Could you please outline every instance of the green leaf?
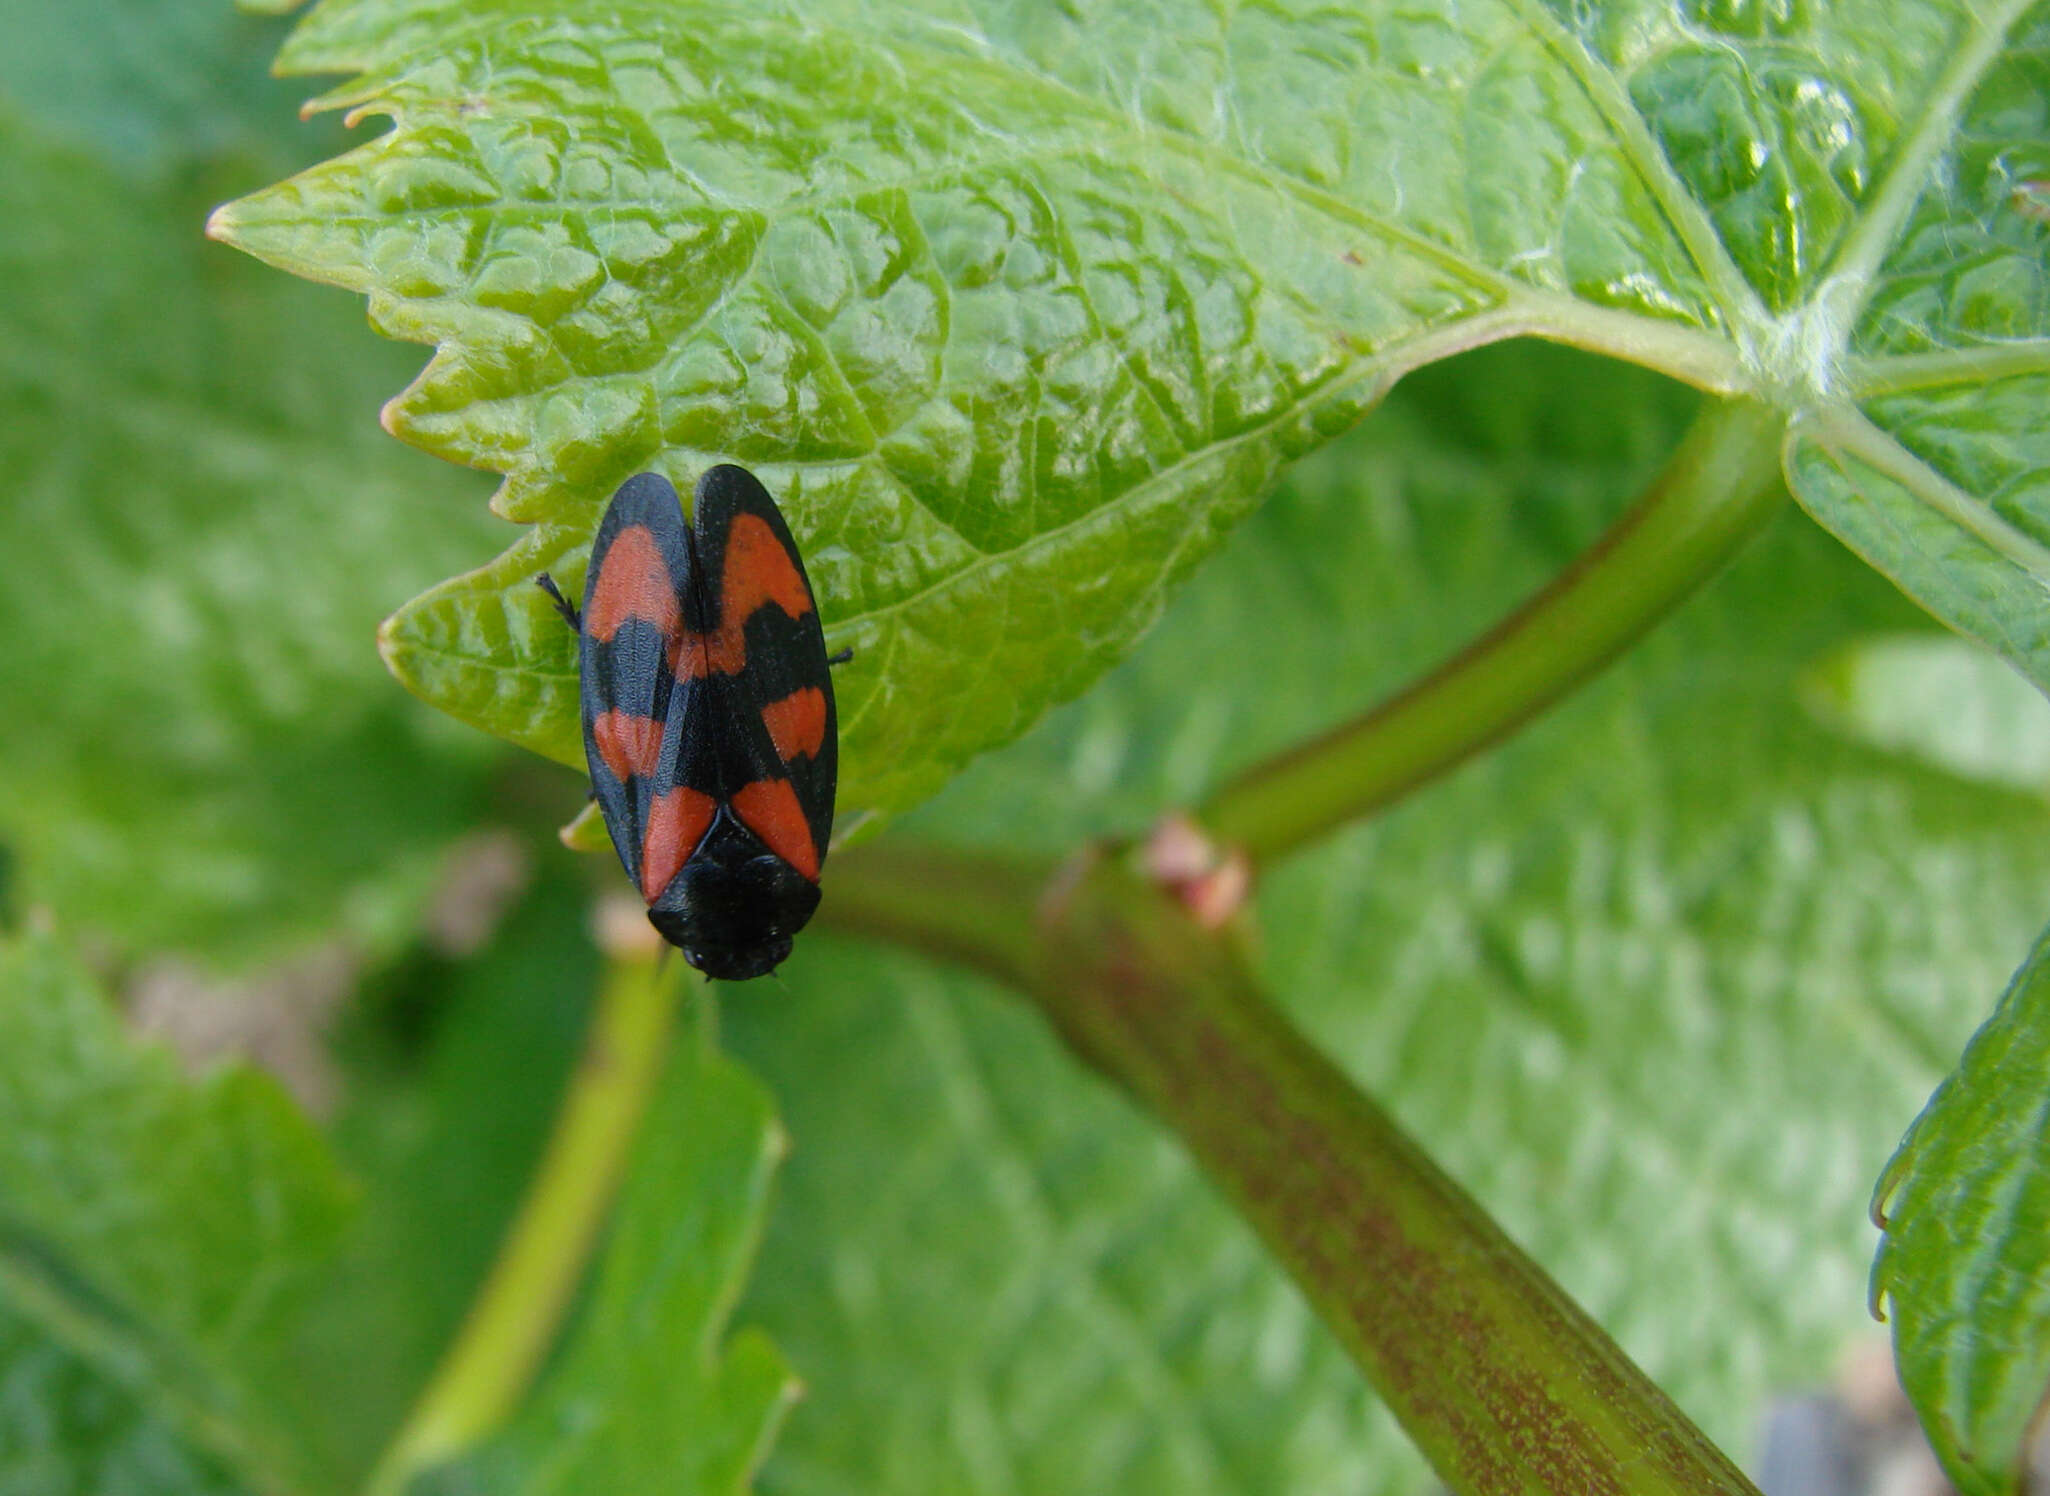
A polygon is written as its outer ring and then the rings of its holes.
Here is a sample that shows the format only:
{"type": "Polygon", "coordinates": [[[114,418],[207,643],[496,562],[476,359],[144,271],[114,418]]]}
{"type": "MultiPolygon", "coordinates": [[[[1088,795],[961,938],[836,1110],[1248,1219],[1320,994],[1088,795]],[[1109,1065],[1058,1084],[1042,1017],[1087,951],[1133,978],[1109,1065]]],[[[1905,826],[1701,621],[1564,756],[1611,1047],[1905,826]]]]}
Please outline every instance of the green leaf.
{"type": "Polygon", "coordinates": [[[1797,429],[1790,467],[1802,502],[1940,616],[1988,641],[2041,683],[2045,681],[2046,496],[2050,490],[2042,412],[2050,384],[2050,230],[2026,193],[2050,166],[2050,10],[2011,3],[1927,17],[1899,35],[1906,47],[1931,46],[1927,115],[1894,146],[1900,163],[1825,290],[1842,294],[1819,305],[1854,318],[1846,369],[1859,394],[1857,408],[1819,412],[1797,429]]]}
{"type": "Polygon", "coordinates": [[[323,1142],[270,1078],[240,1067],[188,1083],[167,1053],[133,1044],[102,994],[51,937],[32,936],[0,945],[0,1293],[14,1312],[89,1361],[153,1416],[163,1418],[268,1492],[310,1491],[320,1484],[291,1428],[292,1318],[312,1268],[330,1253],[348,1212],[349,1196],[323,1142]]]}
{"type": "Polygon", "coordinates": [[[15,855],[16,894],[124,947],[173,946],[246,959],[319,931],[385,936],[406,928],[444,843],[471,815],[484,753],[391,687],[372,655],[376,619],[412,590],[486,553],[492,536],[460,476],[380,439],[368,419],[407,360],[364,334],[348,302],[286,283],[201,241],[203,205],[224,187],[304,157],[278,145],[277,92],[225,81],[272,32],[207,0],[183,0],[137,12],[110,6],[101,33],[122,37],[119,49],[79,46],[92,13],[25,11],[0,66],[0,440],[10,499],[0,510],[0,549],[19,561],[0,595],[0,696],[15,704],[12,730],[0,734],[0,837],[15,855]],[[43,68],[54,52],[83,56],[43,68]]]}
{"type": "Polygon", "coordinates": [[[181,1441],[165,1420],[151,1413],[143,1402],[0,1302],[0,1492],[7,1496],[91,1496],[114,1492],[146,1492],[153,1496],[240,1496],[247,1490],[181,1441]]]}
{"type": "MultiPolygon", "coordinates": [[[[1769,1394],[1827,1380],[1845,1348],[1875,1333],[1866,1313],[1867,1189],[1906,1118],[1952,1061],[2010,958],[2039,929],[2050,870],[2050,814],[2041,801],[1848,736],[1801,709],[1819,665],[1927,621],[1833,541],[1792,512],[1610,674],[1490,755],[1264,882],[1255,933],[1269,980],[1297,1018],[1740,1460],[1769,1394]]],[[[804,1371],[809,1389],[763,1474],[769,1492],[973,1493],[1306,1490],[1413,1496],[1431,1484],[1343,1355],[1170,1142],[1085,1072],[1025,1007],[979,982],[810,936],[784,970],[795,999],[732,1004],[731,1042],[781,1096],[795,1146],[748,1307],[804,1371]]],[[[1360,432],[1304,463],[1123,669],[1026,739],[976,766],[904,827],[957,841],[1058,851],[1083,835],[1142,828],[1244,765],[1414,677],[1582,550],[1661,463],[1692,411],[1690,392],[1614,364],[1526,343],[1476,354],[1410,378],[1360,432]]]]}
{"type": "Polygon", "coordinates": [[[497,509],[535,528],[494,564],[429,591],[387,625],[387,659],[412,688],[460,717],[569,763],[578,759],[570,641],[529,581],[544,566],[576,578],[600,502],[625,475],[654,467],[685,483],[716,457],[762,468],[806,547],[834,640],[858,649],[842,677],[843,803],[850,817],[912,805],[976,752],[1009,739],[1120,657],[1158,613],[1165,591],[1244,516],[1290,459],[1347,426],[1402,372],[1479,343],[1526,332],[1635,360],[1714,391],[1764,397],[1791,421],[1789,477],[1802,502],[1930,607],[2050,683],[2046,558],[2027,513],[2047,469],[2036,431],[2050,359],[2044,225],[2011,189],[2050,160],[2041,96],[2050,15],[2011,0],[1989,7],[1467,4],[1458,10],[1217,8],[1187,0],[1061,8],[820,0],[783,12],[735,4],[327,0],[292,37],[282,67],[360,74],[324,102],[394,117],[389,135],[218,213],[213,232],[278,265],[367,293],[380,328],[440,350],[390,410],[393,430],[430,451],[506,474],[497,509]]]}
{"type": "Polygon", "coordinates": [[[1874,1207],[1886,1217],[1885,1237],[1873,1269],[1872,1294],[1890,1313],[1901,1379],[1944,1466],[1964,1496],[2009,1496],[2024,1489],[2030,1431],[2050,1389],[2050,1136],[2050,1106],[2043,1081],[2050,1058],[2050,936],[2038,942],[1998,1005],[1912,1126],[1881,1180],[1874,1207]]]}
{"type": "Polygon", "coordinates": [[[307,1306],[301,1429],[339,1467],[359,1476],[372,1466],[462,1325],[542,1152],[568,1076],[582,1046],[598,966],[587,928],[588,884],[568,856],[554,850],[527,896],[509,911],[489,948],[460,962],[421,955],[369,985],[336,1039],[344,1078],[342,1104],[328,1130],[351,1175],[362,1181],[362,1210],[319,1297],[307,1306]]]}
{"type": "Polygon", "coordinates": [[[594,1289],[560,1361],[514,1426],[478,1453],[415,1484],[415,1491],[484,1496],[570,1496],[597,1491],[629,1496],[745,1492],[798,1386],[778,1350],[757,1330],[725,1336],[726,1321],[757,1249],[773,1173],[785,1146],[770,1098],[758,1081],[715,1049],[702,1024],[680,1042],[642,1132],[594,1289]]]}
{"type": "Polygon", "coordinates": [[[1822,720],[1880,748],[1907,754],[1962,776],[2039,794],[2050,793],[2050,702],[1989,653],[1959,638],[1913,634],[1862,640],[1823,662],[1810,678],[1806,701],[1822,720]]]}

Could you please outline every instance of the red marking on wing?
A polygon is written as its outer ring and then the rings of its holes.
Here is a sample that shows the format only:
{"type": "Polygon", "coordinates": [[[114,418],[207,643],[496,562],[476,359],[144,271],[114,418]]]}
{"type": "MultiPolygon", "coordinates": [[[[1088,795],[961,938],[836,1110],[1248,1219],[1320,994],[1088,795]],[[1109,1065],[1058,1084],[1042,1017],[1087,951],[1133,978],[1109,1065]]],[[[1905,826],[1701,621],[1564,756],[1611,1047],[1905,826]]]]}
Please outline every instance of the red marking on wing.
{"type": "Polygon", "coordinates": [[[734,517],[728,532],[722,569],[722,630],[742,622],[764,603],[774,601],[793,619],[812,611],[810,593],[789,551],[780,542],[766,521],[754,514],[742,513],[734,517]]]}
{"type": "Polygon", "coordinates": [[[809,826],[790,781],[783,779],[754,780],[732,796],[731,805],[736,815],[766,846],[809,880],[816,882],[819,874],[819,857],[809,826]]]}
{"type": "Polygon", "coordinates": [[[664,724],[652,717],[634,715],[615,709],[598,716],[592,720],[592,737],[603,761],[616,777],[623,781],[631,777],[652,777],[659,762],[664,724]]]}
{"type": "Polygon", "coordinates": [[[788,764],[799,756],[816,757],[823,744],[827,718],[825,693],[816,687],[803,687],[776,701],[768,703],[761,712],[779,759],[788,764]]]}
{"type": "Polygon", "coordinates": [[[641,889],[647,903],[654,904],[698,846],[712,818],[716,804],[708,794],[685,787],[679,787],[653,800],[649,809],[641,857],[641,889]]]}
{"type": "Polygon", "coordinates": [[[585,630],[600,642],[610,642],[626,621],[637,618],[656,625],[665,636],[673,636],[680,627],[680,615],[675,583],[652,532],[642,524],[620,529],[608,549],[584,619],[585,630]]]}
{"type": "Polygon", "coordinates": [[[765,521],[752,513],[737,514],[728,530],[721,571],[720,623],[715,633],[680,635],[671,651],[671,672],[680,680],[700,678],[709,673],[738,674],[746,667],[745,624],[757,609],[772,601],[793,619],[813,611],[810,594],[792,556],[765,521]]]}

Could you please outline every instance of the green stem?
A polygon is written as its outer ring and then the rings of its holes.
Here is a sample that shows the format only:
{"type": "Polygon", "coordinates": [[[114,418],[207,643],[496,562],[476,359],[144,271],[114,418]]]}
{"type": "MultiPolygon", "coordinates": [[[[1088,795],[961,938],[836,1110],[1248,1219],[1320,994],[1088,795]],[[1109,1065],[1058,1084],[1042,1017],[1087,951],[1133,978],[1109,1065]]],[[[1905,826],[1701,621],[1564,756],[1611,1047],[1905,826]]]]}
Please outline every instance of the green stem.
{"type": "Polygon", "coordinates": [[[887,840],[838,854],[831,864],[830,884],[817,916],[818,926],[885,940],[964,965],[1021,989],[1028,982],[1039,940],[1033,912],[1056,869],[1050,861],[1030,862],[898,840],[887,840]]]}
{"type": "MultiPolygon", "coordinates": [[[[1064,869],[885,844],[839,858],[821,921],[958,959],[1029,994],[1072,1047],[1170,1126],[1260,1234],[1450,1486],[1464,1496],[1611,1491],[1653,1496],[1756,1496],[1746,1480],[1541,1270],[1361,1092],[1284,1020],[1256,985],[1228,937],[1197,926],[1179,905],[1114,857],[1087,858],[1064,869]]],[[[1710,402],[1650,493],[1570,570],[1472,647],[1366,717],[1252,771],[1218,792],[1201,814],[1213,833],[1261,861],[1295,848],[1444,771],[1529,718],[1626,647],[1718,568],[1778,507],[1782,418],[1755,402],[1710,402]]]]}
{"type": "Polygon", "coordinates": [[[1368,1098],[1294,1029],[1259,989],[1229,937],[1194,926],[1177,904],[1111,857],[1077,863],[1047,879],[1048,868],[888,843],[841,856],[821,920],[960,959],[1027,992],[1072,1047],[1171,1128],[1262,1238],[1449,1486],[1461,1496],[1610,1492],[1646,1496],[1757,1496],[1752,1486],[1571,1299],[1368,1098]]]}
{"type": "Polygon", "coordinates": [[[457,1337],[368,1482],[365,1496],[398,1496],[416,1474],[457,1454],[501,1426],[517,1406],[558,1333],[624,1173],[633,1139],[663,1065],[676,1012],[676,967],[653,952],[609,959],[582,1058],[566,1089],[551,1138],[521,1206],[457,1337]]]}
{"type": "Polygon", "coordinates": [[[1197,815],[1218,839],[1243,849],[1257,864],[1298,848],[1443,773],[1540,712],[1633,642],[1712,574],[1779,507],[1782,416],[1761,404],[1739,401],[1707,401],[1686,439],[1650,491],[1602,540],[1537,596],[1460,654],[1359,719],[1252,769],[1217,791],[1197,815]]]}

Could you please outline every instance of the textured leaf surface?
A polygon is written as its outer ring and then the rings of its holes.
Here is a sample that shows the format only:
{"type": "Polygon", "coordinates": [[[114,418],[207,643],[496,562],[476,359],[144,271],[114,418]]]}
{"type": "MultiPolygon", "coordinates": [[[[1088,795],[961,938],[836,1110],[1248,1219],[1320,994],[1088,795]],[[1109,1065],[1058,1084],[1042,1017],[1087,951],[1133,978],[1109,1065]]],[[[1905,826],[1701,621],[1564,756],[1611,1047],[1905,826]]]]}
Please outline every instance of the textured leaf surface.
{"type": "Polygon", "coordinates": [[[1889,1222],[1872,1281],[1891,1319],[1901,1377],[1952,1480],[1966,1496],[2007,1496],[2024,1489],[2028,1433],[2050,1388],[2050,1092],[2050,942],[2039,942],[1992,1015],[1929,1101],[1888,1168],[1877,1203],[1889,1222]]]}
{"type": "Polygon", "coordinates": [[[1789,451],[1789,476],[1803,504],[1939,616],[1990,644],[2044,686],[2050,681],[2050,443],[2042,416],[2050,397],[2050,224],[2030,195],[2050,165],[2050,7],[2009,3],[1988,7],[1918,8],[1873,23],[1895,39],[1901,57],[1925,71],[1925,115],[1903,119],[1891,170],[1818,296],[1818,314],[1855,319],[1844,353],[1856,407],[1810,409],[1796,425],[1789,451]]]}
{"type": "Polygon", "coordinates": [[[285,67],[361,74],[327,102],[392,115],[397,128],[365,148],[221,211],[214,231],[280,266],[366,292],[381,328],[440,350],[387,414],[393,431],[449,458],[505,473],[498,509],[535,527],[497,563],[418,598],[387,626],[387,658],[430,701],[568,763],[578,760],[570,643],[528,580],[544,566],[575,576],[603,497],[639,468],[687,481],[714,458],[749,462],[787,502],[838,643],[858,649],[841,680],[846,811],[902,809],[1115,661],[1159,610],[1164,590],[1247,512],[1287,460],[1347,425],[1404,369],[1522,330],[1623,355],[1715,390],[1763,393],[1796,421],[1790,476],[1804,503],[1933,608],[2050,682],[2045,556],[2023,511],[2046,471],[2034,433],[2050,362],[2043,222],[2013,205],[2014,182],[2050,165],[2040,41],[2050,10],[1936,4],[1775,7],[1709,5],[1213,6],[1182,0],[1053,7],[820,0],[799,6],[327,0],[292,38],[285,67]]]}
{"type": "Polygon", "coordinates": [[[47,904],[124,946],[173,945],[224,955],[270,950],[309,929],[378,932],[401,922],[441,845],[470,809],[479,753],[391,690],[370,652],[377,617],[412,590],[488,551],[491,525],[466,502],[462,477],[379,440],[366,421],[406,358],[365,335],[347,301],[284,282],[201,241],[203,207],[226,186],[288,168],[315,144],[279,142],[283,92],[234,79],[273,33],[209,0],[21,11],[0,53],[0,452],[10,484],[0,515],[0,550],[15,561],[1,599],[0,837],[15,856],[9,897],[47,904]]]}
{"type": "MultiPolygon", "coordinates": [[[[220,1454],[262,1490],[306,1490],[313,1479],[286,1412],[292,1386],[291,1309],[314,1264],[332,1250],[349,1200],[324,1144],[271,1080],[246,1069],[227,1070],[195,1085],[181,1076],[167,1052],[134,1045],[103,995],[49,937],[30,937],[0,946],[0,1292],[12,1307],[128,1390],[138,1407],[220,1454]]],[[[53,1417],[64,1405],[45,1402],[39,1411],[53,1417]]]]}
{"type": "Polygon", "coordinates": [[[681,1042],[643,1129],[594,1289],[560,1361],[516,1424],[477,1455],[420,1482],[417,1489],[453,1496],[576,1496],[597,1490],[622,1496],[689,1496],[744,1492],[798,1386],[779,1352],[758,1330],[725,1336],[726,1320],[754,1256],[767,1210],[770,1179],[785,1145],[768,1095],[753,1077],[713,1048],[704,1030],[695,1030],[681,1042]]]}
{"type": "MultiPolygon", "coordinates": [[[[1927,622],[1835,543],[1792,514],[1611,675],[1489,757],[1269,881],[1258,909],[1267,971],[1299,1016],[1728,1449],[1742,1458],[1767,1395],[1828,1378],[1848,1342],[1877,1334],[1866,1315],[1867,1191],[1888,1151],[2036,930],[2050,867],[2050,816],[2039,799],[1960,777],[1821,722],[1800,707],[1820,664],[1927,622]]],[[[808,1388],[764,1474],[771,1492],[1424,1492],[1430,1485],[1342,1356],[1170,1142],[1083,1072],[1013,999],[913,963],[808,936],[785,971],[795,999],[733,1004],[728,1031],[783,1098],[795,1148],[749,1305],[805,1375],[808,1388]]],[[[1225,773],[1411,677],[1582,548],[1657,465],[1689,414],[1687,392],[1615,365],[1521,344],[1416,374],[1360,432],[1304,466],[1183,598],[1130,664],[1024,741],[974,768],[905,829],[1054,850],[1189,801],[1225,773]]]]}
{"type": "Polygon", "coordinates": [[[101,1496],[105,1493],[147,1493],[151,1496],[241,1496],[245,1489],[183,1443],[165,1420],[151,1413],[142,1401],[0,1301],[0,1492],[8,1496],[101,1496]]]}

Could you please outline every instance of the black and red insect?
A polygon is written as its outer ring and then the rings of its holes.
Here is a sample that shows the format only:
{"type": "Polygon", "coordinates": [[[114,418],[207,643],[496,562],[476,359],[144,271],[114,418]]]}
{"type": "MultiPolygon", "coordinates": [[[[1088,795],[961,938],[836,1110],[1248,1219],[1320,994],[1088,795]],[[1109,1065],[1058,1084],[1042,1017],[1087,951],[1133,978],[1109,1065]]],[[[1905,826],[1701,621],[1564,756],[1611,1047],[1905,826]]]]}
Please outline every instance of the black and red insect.
{"type": "Polygon", "coordinates": [[[763,975],[783,961],[820,900],[818,880],[832,825],[837,771],[837,717],[829,661],[812,590],[785,520],[760,480],[744,468],[722,464],[706,471],[696,484],[692,522],[686,525],[675,487],[656,473],[629,478],[607,507],[594,543],[581,612],[569,604],[545,573],[538,580],[579,635],[582,724],[594,795],[622,862],[648,904],[650,922],[694,967],[717,979],[738,980],[763,975]]]}

